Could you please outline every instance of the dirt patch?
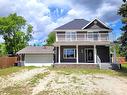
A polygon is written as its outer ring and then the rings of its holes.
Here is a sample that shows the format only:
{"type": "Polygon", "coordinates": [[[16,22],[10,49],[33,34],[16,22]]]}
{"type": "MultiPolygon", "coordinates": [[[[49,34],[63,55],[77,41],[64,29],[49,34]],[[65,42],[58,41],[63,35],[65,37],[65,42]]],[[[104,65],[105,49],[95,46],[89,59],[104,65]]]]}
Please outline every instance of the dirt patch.
{"type": "Polygon", "coordinates": [[[82,74],[72,73],[68,74],[64,73],[59,73],[56,71],[51,71],[45,68],[35,68],[37,69],[28,70],[24,70],[17,73],[12,74],[6,77],[0,77],[0,86],[1,84],[0,93],[2,95],[126,95],[127,83],[127,79],[123,77],[113,76],[102,74],[82,74]],[[29,83],[32,81],[32,84],[29,83]],[[45,73],[46,71],[46,75],[45,73]],[[34,86],[33,84],[34,82],[34,86]]]}
{"type": "Polygon", "coordinates": [[[104,78],[100,80],[95,80],[94,82],[96,83],[99,88],[101,88],[107,92],[111,95],[126,95],[127,84],[127,80],[124,79],[120,77],[113,77],[105,75],[98,75],[104,78]]]}
{"type": "Polygon", "coordinates": [[[55,73],[52,73],[44,79],[40,80],[40,83],[36,85],[33,89],[33,94],[31,95],[43,95],[41,94],[48,95],[80,95],[126,95],[126,93],[127,85],[125,84],[126,82],[123,78],[119,77],[114,77],[106,75],[92,74],[85,74],[87,75],[80,74],[82,75],[76,74],[65,75],[63,74],[58,74],[54,72],[55,73]]]}
{"type": "MultiPolygon", "coordinates": [[[[83,95],[90,94],[95,95],[93,94],[102,95],[106,95],[107,93],[106,91],[99,88],[98,87],[94,82],[95,81],[93,81],[95,77],[92,76],[94,75],[75,75],[77,74],[68,75],[58,74],[54,72],[50,74],[48,74],[50,75],[44,78],[45,79],[40,80],[39,84],[38,84],[34,87],[32,92],[34,93],[31,95],[40,95],[42,94],[47,95],[51,94],[52,95],[72,95],[73,92],[73,95],[83,95]]],[[[97,80],[97,77],[96,78],[97,80]]]]}
{"type": "Polygon", "coordinates": [[[16,84],[20,84],[24,81],[26,81],[30,79],[34,76],[39,73],[46,72],[48,71],[44,68],[35,68],[37,69],[27,70],[23,70],[20,72],[15,73],[10,75],[6,77],[0,77],[0,87],[1,85],[0,90],[9,86],[14,86],[16,84]]]}
{"type": "Polygon", "coordinates": [[[55,76],[56,77],[55,73],[51,72],[48,76],[40,80],[38,84],[34,87],[33,88],[32,95],[36,95],[37,94],[41,91],[45,90],[45,89],[48,85],[49,82],[53,80],[54,80],[55,76]]]}

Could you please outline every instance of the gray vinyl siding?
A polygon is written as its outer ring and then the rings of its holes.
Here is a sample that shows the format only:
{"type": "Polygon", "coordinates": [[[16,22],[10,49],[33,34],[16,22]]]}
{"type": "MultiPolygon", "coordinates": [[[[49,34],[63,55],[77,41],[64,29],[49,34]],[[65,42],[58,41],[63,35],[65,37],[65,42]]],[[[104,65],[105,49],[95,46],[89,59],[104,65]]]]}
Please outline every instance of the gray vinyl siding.
{"type": "Polygon", "coordinates": [[[97,54],[100,58],[102,63],[110,62],[110,53],[109,46],[99,46],[95,47],[97,48],[97,54]]]}

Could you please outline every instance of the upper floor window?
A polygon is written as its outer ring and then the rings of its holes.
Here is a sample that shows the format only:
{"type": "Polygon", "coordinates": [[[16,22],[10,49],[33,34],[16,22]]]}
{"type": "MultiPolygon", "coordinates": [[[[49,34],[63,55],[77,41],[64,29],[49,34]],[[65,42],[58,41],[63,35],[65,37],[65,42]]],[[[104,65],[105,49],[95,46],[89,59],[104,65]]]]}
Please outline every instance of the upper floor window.
{"type": "Polygon", "coordinates": [[[69,41],[67,40],[71,41],[75,41],[77,38],[77,33],[75,32],[66,32],[65,35],[66,40],[69,41]]]}

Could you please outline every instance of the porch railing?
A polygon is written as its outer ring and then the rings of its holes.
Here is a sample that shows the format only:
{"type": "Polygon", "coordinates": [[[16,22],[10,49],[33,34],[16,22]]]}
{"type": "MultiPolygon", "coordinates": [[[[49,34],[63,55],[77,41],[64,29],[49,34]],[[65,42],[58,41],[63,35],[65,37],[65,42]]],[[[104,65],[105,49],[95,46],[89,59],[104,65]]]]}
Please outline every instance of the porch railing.
{"type": "Polygon", "coordinates": [[[99,64],[99,68],[101,69],[101,60],[99,56],[97,54],[96,60],[97,58],[97,64],[99,64]]]}
{"type": "Polygon", "coordinates": [[[73,34],[69,35],[65,34],[57,34],[56,37],[56,41],[110,41],[109,37],[109,33],[86,33],[80,34],[81,33],[77,34],[73,34]]]}

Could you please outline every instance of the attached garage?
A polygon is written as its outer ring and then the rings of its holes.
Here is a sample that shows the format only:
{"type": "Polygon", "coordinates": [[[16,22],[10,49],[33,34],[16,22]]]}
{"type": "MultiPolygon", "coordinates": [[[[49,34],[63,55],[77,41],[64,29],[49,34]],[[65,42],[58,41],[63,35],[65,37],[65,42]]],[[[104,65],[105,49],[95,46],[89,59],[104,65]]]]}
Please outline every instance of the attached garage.
{"type": "Polygon", "coordinates": [[[21,63],[26,66],[49,66],[53,64],[53,47],[51,46],[45,46],[41,47],[37,46],[39,47],[35,46],[37,47],[33,46],[28,46],[30,47],[27,47],[19,51],[17,54],[20,54],[22,58],[21,63]]]}
{"type": "Polygon", "coordinates": [[[51,65],[53,62],[53,54],[26,54],[25,57],[25,65],[28,66],[34,65],[35,66],[49,65],[51,65]]]}

